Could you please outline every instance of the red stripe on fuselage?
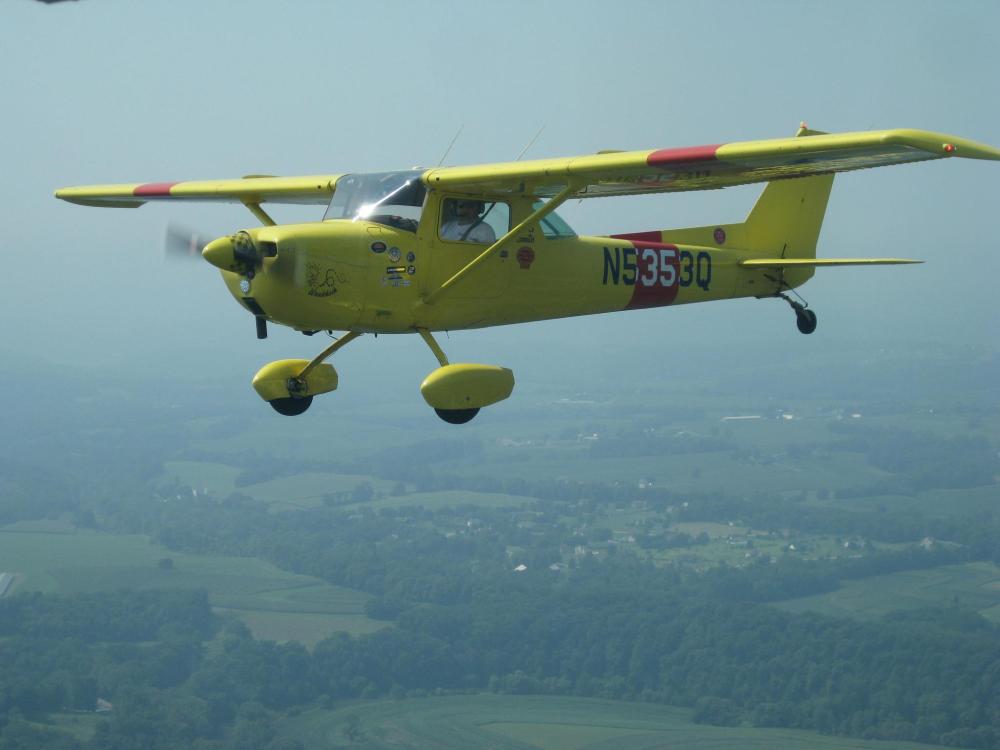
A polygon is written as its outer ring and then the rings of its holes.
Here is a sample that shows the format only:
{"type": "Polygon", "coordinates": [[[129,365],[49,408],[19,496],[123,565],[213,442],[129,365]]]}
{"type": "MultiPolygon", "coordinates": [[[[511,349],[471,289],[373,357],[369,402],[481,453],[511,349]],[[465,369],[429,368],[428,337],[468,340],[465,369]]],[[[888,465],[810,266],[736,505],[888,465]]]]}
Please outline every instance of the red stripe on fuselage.
{"type": "Polygon", "coordinates": [[[133,191],[133,196],[145,196],[149,197],[156,196],[169,196],[171,188],[180,182],[162,182],[160,183],[149,183],[138,186],[133,191]]]}
{"type": "Polygon", "coordinates": [[[677,166],[683,166],[701,162],[716,162],[716,153],[722,144],[703,146],[656,150],[647,157],[647,165],[665,169],[677,166]]]}
{"type": "Polygon", "coordinates": [[[636,276],[632,296],[625,309],[639,309],[669,305],[675,300],[679,291],[679,282],[680,264],[676,245],[652,241],[636,241],[632,243],[636,251],[636,276]]]}

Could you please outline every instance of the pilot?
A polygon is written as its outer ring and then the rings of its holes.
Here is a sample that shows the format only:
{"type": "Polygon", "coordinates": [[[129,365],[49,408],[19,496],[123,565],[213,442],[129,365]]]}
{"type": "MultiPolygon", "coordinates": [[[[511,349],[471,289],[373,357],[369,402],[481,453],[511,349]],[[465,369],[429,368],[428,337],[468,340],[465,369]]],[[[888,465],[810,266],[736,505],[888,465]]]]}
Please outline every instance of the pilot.
{"type": "Polygon", "coordinates": [[[472,242],[483,244],[492,244],[497,240],[493,228],[484,222],[483,212],[485,208],[483,201],[458,199],[449,201],[454,211],[453,216],[441,226],[440,238],[447,240],[472,242]]]}

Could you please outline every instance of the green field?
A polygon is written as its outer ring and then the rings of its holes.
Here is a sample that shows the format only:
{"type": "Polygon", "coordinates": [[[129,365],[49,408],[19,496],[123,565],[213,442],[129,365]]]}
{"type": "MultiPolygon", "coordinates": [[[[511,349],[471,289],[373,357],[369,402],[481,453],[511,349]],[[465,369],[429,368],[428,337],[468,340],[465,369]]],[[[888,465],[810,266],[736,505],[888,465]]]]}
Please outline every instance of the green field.
{"type": "Polygon", "coordinates": [[[960,565],[944,566],[927,570],[906,571],[846,582],[835,592],[792,600],[775,605],[787,611],[795,612],[812,611],[835,616],[868,619],[878,618],[891,611],[933,606],[957,606],[973,609],[995,621],[1000,622],[1000,568],[986,561],[960,565]]]}
{"type": "Polygon", "coordinates": [[[473,747],[500,750],[664,750],[668,748],[706,750],[757,748],[772,750],[915,750],[934,746],[910,743],[874,742],[825,736],[812,732],[741,727],[717,727],[692,723],[689,710],[647,704],[577,698],[480,694],[355,703],[333,710],[314,709],[284,721],[279,730],[282,737],[298,739],[308,748],[353,746],[370,750],[434,748],[441,750],[466,750],[473,747]],[[353,745],[344,732],[352,722],[359,729],[353,745]]]}
{"type": "Polygon", "coordinates": [[[310,472],[237,487],[235,481],[242,470],[221,463],[178,461],[165,463],[161,480],[176,480],[202,493],[206,491],[216,497],[225,497],[235,491],[271,505],[274,510],[290,510],[321,506],[325,494],[351,491],[360,484],[368,482],[376,493],[389,494],[395,483],[365,475],[339,474],[328,472],[310,472]]]}
{"type": "Polygon", "coordinates": [[[124,589],[207,589],[211,605],[221,613],[229,613],[245,621],[256,637],[282,641],[299,640],[309,646],[338,630],[354,633],[372,632],[384,625],[363,615],[368,594],[324,583],[317,578],[286,572],[265,561],[249,558],[187,554],[170,551],[139,535],[113,535],[75,528],[65,523],[33,522],[0,527],[0,570],[19,574],[12,590],[67,593],[124,589]],[[161,568],[159,562],[167,557],[173,561],[170,569],[161,568]]]}

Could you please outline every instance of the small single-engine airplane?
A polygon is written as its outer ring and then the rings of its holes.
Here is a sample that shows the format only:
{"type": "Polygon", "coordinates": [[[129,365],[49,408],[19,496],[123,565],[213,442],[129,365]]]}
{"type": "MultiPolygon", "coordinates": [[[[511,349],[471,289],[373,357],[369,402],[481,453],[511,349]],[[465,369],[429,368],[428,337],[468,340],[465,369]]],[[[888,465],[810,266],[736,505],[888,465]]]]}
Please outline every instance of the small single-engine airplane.
{"type": "Polygon", "coordinates": [[[1000,150],[962,138],[912,129],[832,134],[811,131],[803,124],[794,138],[645,151],[611,151],[577,157],[377,173],[291,177],[251,176],[240,179],[74,187],[55,191],[58,198],[86,206],[137,207],[148,201],[219,201],[243,203],[263,225],[209,242],[200,254],[219,269],[232,296],[255,317],[258,338],[267,336],[267,320],[311,335],[322,330],[347,332],[313,359],[287,359],[266,364],[253,378],[253,387],[278,413],[297,416],[309,408],[314,396],[337,389],[338,374],[325,360],[362,333],[418,333],[441,364],[420,385],[423,397],[444,421],[460,425],[511,394],[515,380],[510,369],[479,364],[451,364],[432,333],[590,314],[745,297],[783,299],[793,308],[799,331],[808,334],[816,329],[816,313],[786,293],[806,282],[818,267],[912,263],[898,258],[816,259],[816,246],[835,172],[950,157],[1000,160],[1000,150]],[[710,189],[757,182],[768,183],[744,223],[580,237],[554,211],[567,200],[710,189]],[[277,226],[262,206],[268,203],[327,205],[322,221],[277,226]]]}

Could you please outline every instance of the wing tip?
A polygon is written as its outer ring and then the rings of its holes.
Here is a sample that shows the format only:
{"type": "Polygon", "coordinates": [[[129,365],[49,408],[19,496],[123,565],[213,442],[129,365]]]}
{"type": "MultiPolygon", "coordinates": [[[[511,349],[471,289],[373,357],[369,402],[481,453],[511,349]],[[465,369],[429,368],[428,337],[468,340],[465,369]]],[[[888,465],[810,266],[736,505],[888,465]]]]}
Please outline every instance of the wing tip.
{"type": "Polygon", "coordinates": [[[54,197],[69,203],[88,207],[121,208],[137,208],[143,205],[146,201],[133,198],[104,198],[76,188],[62,188],[54,191],[54,197]]]}

